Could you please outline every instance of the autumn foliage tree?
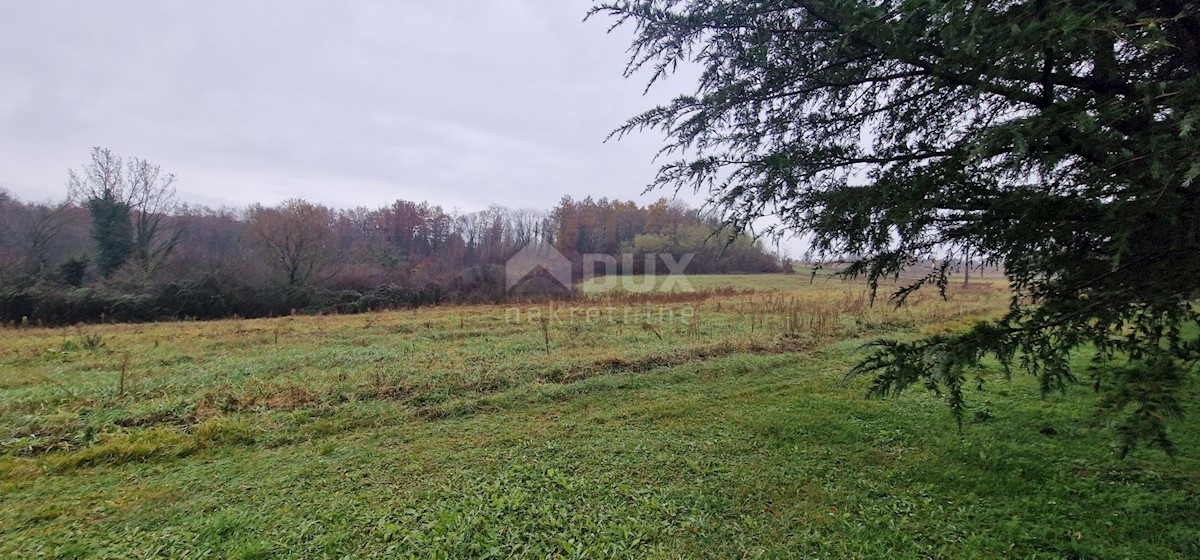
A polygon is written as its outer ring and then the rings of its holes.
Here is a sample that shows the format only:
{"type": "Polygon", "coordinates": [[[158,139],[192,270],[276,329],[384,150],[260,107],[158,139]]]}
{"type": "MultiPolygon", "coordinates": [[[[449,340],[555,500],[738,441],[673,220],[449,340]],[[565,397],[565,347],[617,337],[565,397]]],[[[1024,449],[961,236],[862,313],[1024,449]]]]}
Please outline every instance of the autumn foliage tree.
{"type": "Polygon", "coordinates": [[[248,213],[249,226],[264,256],[279,274],[282,281],[288,288],[298,289],[307,287],[316,280],[323,279],[335,264],[337,249],[334,243],[332,226],[334,214],[330,209],[298,199],[289,199],[276,208],[253,206],[248,213]]]}

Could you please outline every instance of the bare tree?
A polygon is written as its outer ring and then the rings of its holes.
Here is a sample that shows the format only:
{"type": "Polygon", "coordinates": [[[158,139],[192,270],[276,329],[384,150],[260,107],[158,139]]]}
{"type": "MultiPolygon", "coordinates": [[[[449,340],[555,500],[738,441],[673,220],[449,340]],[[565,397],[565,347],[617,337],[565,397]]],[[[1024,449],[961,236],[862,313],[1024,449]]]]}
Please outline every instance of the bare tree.
{"type": "Polygon", "coordinates": [[[134,227],[133,258],[142,270],[151,275],[155,274],[178,244],[182,234],[182,227],[164,227],[163,219],[175,211],[176,177],[173,173],[163,173],[160,166],[139,158],[131,158],[127,163],[130,208],[134,227]]]}
{"type": "Polygon", "coordinates": [[[20,204],[5,190],[0,187],[0,276],[6,276],[5,272],[15,270],[20,262],[19,253],[16,242],[17,235],[15,226],[18,216],[20,204]]]}
{"type": "Polygon", "coordinates": [[[20,205],[6,190],[0,187],[0,248],[10,247],[13,243],[14,235],[13,228],[15,220],[16,208],[20,205]]]}
{"type": "Polygon", "coordinates": [[[527,208],[508,209],[509,225],[511,232],[511,242],[517,249],[535,241],[542,241],[545,232],[543,228],[547,215],[545,211],[527,208]]]}
{"type": "Polygon", "coordinates": [[[18,201],[4,191],[0,191],[0,247],[6,254],[4,265],[8,271],[23,275],[28,278],[38,278],[43,276],[56,256],[54,249],[60,234],[70,226],[74,206],[69,199],[58,202],[35,203],[18,201]]]}
{"type": "Polygon", "coordinates": [[[132,258],[142,272],[148,275],[156,273],[177,245],[182,233],[178,227],[167,228],[163,219],[175,210],[176,175],[162,172],[161,167],[138,157],[125,160],[107,148],[95,147],[92,152],[90,163],[84,166],[80,172],[69,170],[69,192],[71,197],[85,201],[92,213],[94,225],[93,235],[100,247],[100,266],[103,274],[108,274],[132,258]]]}
{"type": "Polygon", "coordinates": [[[50,246],[64,229],[69,225],[71,204],[68,200],[56,203],[38,204],[25,204],[24,221],[16,239],[23,244],[28,274],[35,276],[43,275],[50,263],[50,246]]]}
{"type": "Polygon", "coordinates": [[[124,202],[128,202],[126,182],[124,174],[124,167],[121,157],[109,149],[100,147],[93,147],[91,154],[91,162],[83,166],[79,172],[73,169],[68,170],[68,196],[72,199],[85,201],[110,195],[115,199],[124,202]]]}

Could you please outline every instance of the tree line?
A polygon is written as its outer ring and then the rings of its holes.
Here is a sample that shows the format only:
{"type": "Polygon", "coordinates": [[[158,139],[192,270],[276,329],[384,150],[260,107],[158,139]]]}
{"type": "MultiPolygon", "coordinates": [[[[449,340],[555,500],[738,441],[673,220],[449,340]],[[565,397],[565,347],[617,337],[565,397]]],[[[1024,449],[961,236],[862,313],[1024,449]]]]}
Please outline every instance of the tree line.
{"type": "Polygon", "coordinates": [[[720,219],[666,198],[645,206],[628,201],[563,197],[552,210],[518,209],[495,206],[476,212],[449,211],[431,203],[400,200],[378,208],[337,209],[295,198],[270,207],[258,203],[245,208],[210,208],[177,202],[176,176],[143,159],[122,157],[108,149],[95,148],[88,163],[68,174],[68,194],[61,202],[24,202],[0,189],[0,321],[6,323],[69,324],[78,322],[269,316],[300,312],[352,312],[453,302],[498,302],[507,299],[503,263],[530,242],[550,243],[571,260],[576,278],[583,274],[583,254],[633,254],[634,270],[617,270],[621,273],[645,273],[646,254],[693,255],[687,273],[778,272],[784,264],[758,240],[721,231],[720,219]]]}

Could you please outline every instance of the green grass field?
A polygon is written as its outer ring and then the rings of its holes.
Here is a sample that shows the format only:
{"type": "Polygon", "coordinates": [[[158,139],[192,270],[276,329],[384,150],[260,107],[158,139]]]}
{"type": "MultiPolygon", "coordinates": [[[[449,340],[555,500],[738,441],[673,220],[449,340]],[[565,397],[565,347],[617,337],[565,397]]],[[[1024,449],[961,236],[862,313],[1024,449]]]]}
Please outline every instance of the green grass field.
{"type": "Polygon", "coordinates": [[[1033,380],[988,374],[983,391],[971,391],[967,423],[959,434],[943,400],[917,389],[895,400],[866,400],[866,379],[840,383],[865,340],[959,329],[1007,304],[1002,285],[985,281],[954,289],[948,302],[924,295],[904,310],[869,304],[863,285],[780,275],[689,277],[698,293],[625,294],[617,290],[590,290],[586,299],[553,306],[444,307],[362,315],[3,331],[0,341],[0,557],[87,558],[494,558],[696,557],[717,558],[1194,558],[1200,556],[1200,444],[1194,412],[1174,428],[1178,457],[1145,450],[1117,460],[1110,427],[1096,418],[1095,397],[1085,386],[1041,399],[1033,380]]]}

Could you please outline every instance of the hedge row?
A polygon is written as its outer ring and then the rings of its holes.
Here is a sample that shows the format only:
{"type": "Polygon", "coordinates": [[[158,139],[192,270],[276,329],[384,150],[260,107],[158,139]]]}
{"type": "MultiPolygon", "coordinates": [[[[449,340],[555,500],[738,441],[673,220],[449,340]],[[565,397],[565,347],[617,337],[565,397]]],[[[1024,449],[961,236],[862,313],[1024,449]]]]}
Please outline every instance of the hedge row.
{"type": "Polygon", "coordinates": [[[312,313],[356,313],[388,309],[409,308],[453,302],[501,302],[505,297],[502,275],[489,268],[467,271],[442,285],[432,282],[419,287],[385,285],[366,290],[307,290],[254,286],[216,277],[208,277],[158,286],[139,293],[125,293],[99,288],[72,289],[52,286],[40,286],[25,288],[0,288],[0,323],[6,324],[51,326],[98,322],[138,322],[187,319],[210,320],[237,316],[247,318],[286,315],[297,312],[312,313]]]}

